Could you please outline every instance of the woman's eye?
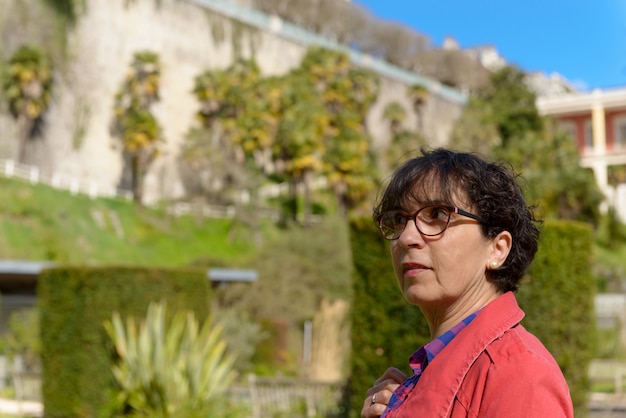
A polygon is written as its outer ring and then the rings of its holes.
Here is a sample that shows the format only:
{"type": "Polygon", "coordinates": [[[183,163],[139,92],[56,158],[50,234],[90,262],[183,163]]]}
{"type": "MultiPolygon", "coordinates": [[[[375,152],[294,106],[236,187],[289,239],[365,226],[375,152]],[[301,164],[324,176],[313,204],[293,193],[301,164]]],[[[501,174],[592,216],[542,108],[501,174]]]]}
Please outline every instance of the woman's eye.
{"type": "Polygon", "coordinates": [[[407,216],[402,213],[398,212],[397,212],[393,214],[391,218],[393,224],[396,225],[401,225],[406,223],[407,216]]]}
{"type": "Polygon", "coordinates": [[[447,208],[443,207],[433,207],[428,210],[424,212],[428,212],[425,214],[428,219],[434,220],[443,219],[447,219],[449,215],[449,211],[447,208]]]}

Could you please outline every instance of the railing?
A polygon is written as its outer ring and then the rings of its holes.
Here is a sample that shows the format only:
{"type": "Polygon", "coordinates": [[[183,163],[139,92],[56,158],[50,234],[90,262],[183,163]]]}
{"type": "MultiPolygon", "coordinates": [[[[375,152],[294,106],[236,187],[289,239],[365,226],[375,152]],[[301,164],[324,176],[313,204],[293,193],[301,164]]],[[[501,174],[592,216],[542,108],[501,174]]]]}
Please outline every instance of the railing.
{"type": "Polygon", "coordinates": [[[603,392],[619,395],[624,395],[626,391],[626,362],[615,360],[605,360],[597,359],[592,361],[589,367],[589,378],[592,384],[603,389],[603,392]]]}
{"type": "MultiPolygon", "coordinates": [[[[272,418],[278,416],[297,418],[329,417],[338,415],[342,395],[343,383],[330,383],[314,382],[296,379],[264,378],[250,375],[246,383],[235,386],[228,391],[228,397],[239,405],[247,405],[251,418],[272,418]]],[[[12,400],[0,398],[0,413],[16,414],[22,416],[39,417],[43,416],[43,406],[40,393],[41,376],[37,374],[19,374],[13,376],[16,393],[16,399],[12,400]]]]}
{"type": "Polygon", "coordinates": [[[106,197],[121,198],[129,200],[133,197],[131,191],[112,188],[106,188],[92,181],[85,181],[78,178],[56,173],[50,177],[42,176],[38,167],[20,163],[9,159],[0,159],[0,175],[7,177],[14,177],[28,181],[33,184],[39,183],[48,185],[57,189],[68,190],[72,195],[80,194],[84,194],[93,198],[100,197],[106,197]]]}
{"type": "Polygon", "coordinates": [[[235,386],[230,390],[231,398],[250,406],[251,418],[267,418],[277,416],[301,417],[306,418],[332,416],[338,413],[342,395],[343,383],[339,382],[335,383],[315,382],[305,380],[281,378],[267,378],[250,375],[246,385],[235,386]]]}
{"type": "MultiPolygon", "coordinates": [[[[104,188],[92,181],[82,181],[77,178],[56,173],[50,178],[42,177],[38,167],[19,163],[9,159],[0,159],[0,176],[17,178],[25,180],[33,184],[41,183],[59,189],[69,191],[72,195],[83,194],[95,198],[101,197],[120,198],[127,200],[132,200],[132,191],[110,188],[104,188]]],[[[175,202],[168,205],[166,210],[170,215],[179,216],[193,214],[208,218],[222,218],[231,219],[236,216],[236,208],[232,205],[215,205],[203,203],[199,206],[186,202],[175,202]]],[[[264,198],[276,197],[288,193],[288,184],[283,183],[263,186],[258,193],[264,198]]],[[[269,208],[265,209],[260,208],[256,210],[260,216],[278,220],[279,214],[275,209],[269,208]]],[[[328,187],[326,179],[322,177],[315,179],[312,185],[314,189],[328,187]]],[[[318,221],[320,216],[311,216],[309,221],[318,221]]],[[[242,201],[246,201],[246,198],[242,197],[242,201]]]]}

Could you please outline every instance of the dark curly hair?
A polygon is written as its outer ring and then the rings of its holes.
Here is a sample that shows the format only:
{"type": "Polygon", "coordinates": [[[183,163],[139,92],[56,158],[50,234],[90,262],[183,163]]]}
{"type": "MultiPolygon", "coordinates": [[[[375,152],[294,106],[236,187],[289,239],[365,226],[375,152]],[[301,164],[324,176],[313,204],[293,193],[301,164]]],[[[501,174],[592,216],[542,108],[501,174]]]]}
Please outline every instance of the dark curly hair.
{"type": "Polygon", "coordinates": [[[510,165],[503,163],[489,163],[476,154],[456,152],[441,148],[431,150],[422,149],[420,155],[406,162],[394,173],[373,210],[373,216],[376,223],[383,212],[406,207],[412,202],[418,202],[422,204],[445,204],[455,206],[461,206],[479,216],[485,221],[482,225],[482,231],[487,238],[493,238],[503,231],[508,231],[512,237],[512,247],[505,262],[497,269],[487,271],[487,278],[502,292],[517,290],[524,273],[532,261],[538,248],[539,228],[540,220],[536,219],[533,206],[527,206],[517,181],[518,177],[510,165]]]}

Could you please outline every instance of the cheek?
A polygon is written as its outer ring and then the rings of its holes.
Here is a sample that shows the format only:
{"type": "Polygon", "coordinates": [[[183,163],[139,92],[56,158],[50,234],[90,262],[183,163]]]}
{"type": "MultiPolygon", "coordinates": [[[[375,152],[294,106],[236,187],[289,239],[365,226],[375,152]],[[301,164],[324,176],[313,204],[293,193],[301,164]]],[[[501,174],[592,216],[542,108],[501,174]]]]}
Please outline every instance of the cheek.
{"type": "Polygon", "coordinates": [[[473,270],[473,265],[484,265],[486,258],[487,243],[481,235],[468,235],[462,236],[459,234],[454,236],[450,235],[449,240],[438,242],[438,251],[433,251],[434,262],[446,270],[452,272],[456,272],[463,271],[467,269],[473,270]]]}

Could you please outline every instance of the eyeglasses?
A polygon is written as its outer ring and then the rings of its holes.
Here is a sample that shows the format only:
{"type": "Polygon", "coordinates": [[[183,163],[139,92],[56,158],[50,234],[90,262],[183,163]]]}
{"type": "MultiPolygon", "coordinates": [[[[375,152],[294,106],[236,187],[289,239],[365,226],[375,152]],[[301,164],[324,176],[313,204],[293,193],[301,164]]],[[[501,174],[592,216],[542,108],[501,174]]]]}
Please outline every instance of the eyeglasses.
{"type": "Polygon", "coordinates": [[[452,214],[454,213],[474,219],[482,223],[486,223],[483,219],[476,215],[472,214],[457,207],[441,205],[430,205],[421,208],[418,211],[411,215],[399,210],[393,210],[384,212],[379,216],[378,223],[379,229],[383,237],[388,240],[393,240],[398,239],[404,230],[409,219],[413,220],[419,232],[425,236],[436,236],[442,234],[448,227],[452,214]]]}

